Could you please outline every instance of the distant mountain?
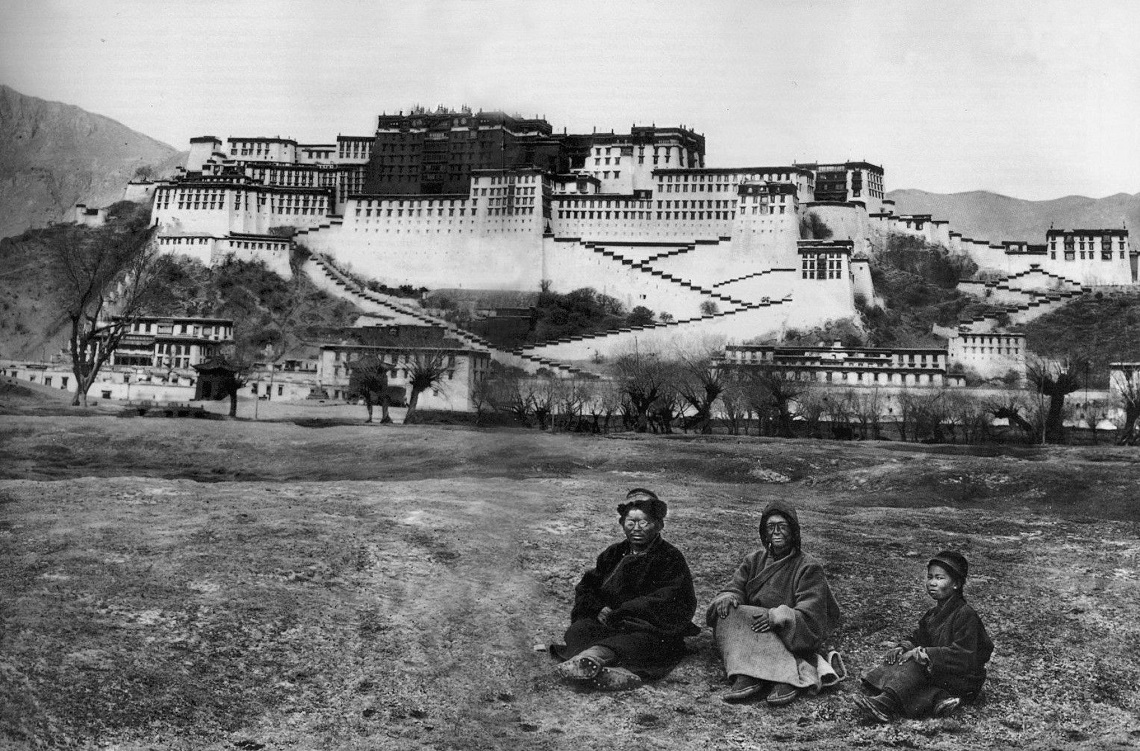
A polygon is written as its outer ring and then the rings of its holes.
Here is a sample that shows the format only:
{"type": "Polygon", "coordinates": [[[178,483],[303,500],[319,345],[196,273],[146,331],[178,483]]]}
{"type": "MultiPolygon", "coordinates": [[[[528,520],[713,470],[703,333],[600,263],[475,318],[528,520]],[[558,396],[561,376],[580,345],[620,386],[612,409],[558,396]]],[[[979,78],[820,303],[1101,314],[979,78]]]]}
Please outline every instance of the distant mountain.
{"type": "Polygon", "coordinates": [[[150,168],[155,175],[166,175],[184,159],[184,154],[167,145],[132,130],[118,122],[73,106],[27,96],[0,84],[0,237],[16,236],[28,228],[68,219],[73,206],[78,202],[101,207],[121,200],[124,187],[140,167],[150,168]]]}
{"type": "Polygon", "coordinates": [[[1051,225],[1058,229],[1085,229],[1118,228],[1125,224],[1133,232],[1140,228],[1140,193],[1130,195],[1122,193],[1100,199],[1072,196],[1046,201],[1029,201],[983,191],[948,194],[931,193],[913,189],[890,191],[886,196],[896,201],[896,214],[932,214],[935,219],[948,219],[951,229],[973,239],[985,239],[995,243],[1004,240],[1021,240],[1043,244],[1046,232],[1051,225]]]}

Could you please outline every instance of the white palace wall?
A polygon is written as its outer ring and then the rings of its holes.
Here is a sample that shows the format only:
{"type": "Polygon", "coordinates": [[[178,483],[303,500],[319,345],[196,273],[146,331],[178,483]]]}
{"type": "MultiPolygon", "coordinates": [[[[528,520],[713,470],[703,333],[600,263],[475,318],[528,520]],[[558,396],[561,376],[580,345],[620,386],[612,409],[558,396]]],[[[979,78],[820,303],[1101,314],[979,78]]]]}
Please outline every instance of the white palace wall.
{"type": "Polygon", "coordinates": [[[151,221],[162,228],[161,235],[203,235],[224,236],[230,233],[265,235],[275,226],[314,227],[325,221],[332,209],[328,193],[321,191],[284,191],[262,190],[255,186],[221,183],[215,185],[197,183],[181,185],[164,185],[156,188],[151,221]]]}
{"type": "Polygon", "coordinates": [[[156,238],[160,252],[178,254],[192,257],[207,266],[218,265],[229,259],[262,263],[270,270],[287,279],[292,278],[291,259],[291,241],[285,238],[266,236],[235,237],[231,236],[217,237],[206,235],[164,235],[156,238]]]}
{"type": "Polygon", "coordinates": [[[865,255],[871,253],[874,231],[866,208],[862,203],[816,202],[806,203],[803,209],[803,215],[814,214],[825,224],[832,233],[831,240],[850,240],[854,243],[853,252],[858,255],[865,255]]]}
{"type": "MultiPolygon", "coordinates": [[[[647,270],[631,268],[576,239],[546,238],[543,243],[543,278],[551,280],[553,291],[564,293],[583,287],[589,287],[618,299],[628,310],[640,305],[659,313],[667,312],[679,318],[698,316],[701,303],[709,298],[696,291],[664,279],[647,270]]],[[[622,253],[623,247],[606,244],[605,249],[622,253]]]]}

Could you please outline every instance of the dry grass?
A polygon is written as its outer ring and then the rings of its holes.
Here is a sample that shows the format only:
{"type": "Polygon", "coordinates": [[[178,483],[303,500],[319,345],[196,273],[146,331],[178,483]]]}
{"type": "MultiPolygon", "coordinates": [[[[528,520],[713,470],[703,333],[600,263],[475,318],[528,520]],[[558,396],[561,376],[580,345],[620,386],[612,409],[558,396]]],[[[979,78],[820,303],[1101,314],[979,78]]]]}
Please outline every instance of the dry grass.
{"type": "Polygon", "coordinates": [[[13,746],[218,749],[395,748],[878,748],[1135,747],[1140,736],[1139,530],[1134,498],[1140,472],[1135,449],[1023,450],[986,456],[909,446],[745,439],[586,438],[521,431],[345,426],[316,430],[281,424],[8,415],[0,439],[0,732],[13,746]],[[800,507],[809,550],[822,559],[847,616],[836,640],[853,672],[863,669],[927,607],[917,581],[926,555],[947,545],[963,549],[972,561],[970,596],[998,644],[984,701],[945,721],[910,721],[884,728],[861,721],[849,702],[854,683],[779,710],[722,704],[723,676],[707,632],[691,641],[693,653],[665,681],[612,696],[575,691],[551,677],[551,662],[531,646],[558,639],[566,624],[573,584],[599,551],[618,534],[614,507],[627,486],[653,486],[672,504],[667,535],[689,558],[702,602],[707,602],[745,552],[755,547],[758,507],[778,496],[800,507]]]}

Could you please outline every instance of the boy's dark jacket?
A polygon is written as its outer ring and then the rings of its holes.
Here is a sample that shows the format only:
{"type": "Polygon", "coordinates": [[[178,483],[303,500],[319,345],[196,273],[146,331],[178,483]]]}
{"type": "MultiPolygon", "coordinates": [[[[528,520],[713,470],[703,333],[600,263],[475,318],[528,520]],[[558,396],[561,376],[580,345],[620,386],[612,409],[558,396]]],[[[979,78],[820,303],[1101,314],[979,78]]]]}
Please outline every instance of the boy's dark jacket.
{"type": "Polygon", "coordinates": [[[979,616],[961,595],[956,595],[943,603],[928,610],[919,621],[918,627],[902,645],[904,649],[923,646],[931,661],[929,671],[932,681],[959,695],[973,694],[979,690],[986,677],[985,666],[993,653],[994,647],[979,616]]]}

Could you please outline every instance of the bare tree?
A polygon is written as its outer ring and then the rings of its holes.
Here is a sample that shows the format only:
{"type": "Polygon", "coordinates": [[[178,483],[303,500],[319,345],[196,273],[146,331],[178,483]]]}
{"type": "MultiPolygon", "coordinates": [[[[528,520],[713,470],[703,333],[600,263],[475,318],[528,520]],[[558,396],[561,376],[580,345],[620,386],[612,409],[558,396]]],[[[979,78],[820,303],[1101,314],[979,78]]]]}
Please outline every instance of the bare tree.
{"type": "Polygon", "coordinates": [[[858,400],[853,390],[849,388],[840,392],[831,394],[828,399],[828,406],[833,438],[847,440],[854,438],[854,431],[851,426],[858,407],[858,400]]]}
{"type": "Polygon", "coordinates": [[[995,418],[1007,420],[1011,426],[1019,429],[1030,444],[1040,442],[1042,432],[1035,423],[1035,419],[1045,411],[1040,409],[1034,410],[1032,405],[1023,392],[1011,392],[1003,399],[991,402],[987,405],[987,409],[995,418]]]}
{"type": "Polygon", "coordinates": [[[559,415],[562,419],[562,429],[566,431],[574,430],[579,423],[584,409],[592,394],[587,384],[579,378],[561,379],[557,393],[557,406],[559,415]]]}
{"type": "MultiPolygon", "coordinates": [[[[813,438],[823,438],[821,425],[823,416],[829,409],[829,404],[826,393],[821,389],[809,389],[798,394],[794,403],[797,407],[796,414],[803,419],[807,427],[809,436],[813,438]]],[[[788,435],[791,436],[789,416],[789,423],[788,435]]]]}
{"type": "Polygon", "coordinates": [[[449,371],[455,369],[454,355],[444,350],[431,348],[417,348],[403,352],[403,356],[408,375],[410,390],[404,424],[413,424],[418,420],[417,409],[420,395],[426,390],[440,387],[449,371]]]}
{"type": "Polygon", "coordinates": [[[485,413],[490,409],[494,409],[495,383],[493,374],[485,374],[473,383],[470,394],[470,398],[476,414],[475,425],[479,426],[485,413]]]}
{"type": "Polygon", "coordinates": [[[519,368],[510,367],[498,369],[490,376],[490,401],[497,411],[511,414],[519,424],[529,428],[529,420],[533,407],[533,379],[519,368]]]}
{"type": "Polygon", "coordinates": [[[776,433],[783,437],[793,437],[792,424],[793,411],[797,400],[812,391],[811,381],[796,379],[793,374],[784,369],[767,364],[742,366],[741,371],[743,378],[742,383],[746,399],[750,407],[756,412],[759,423],[774,422],[776,426],[776,433]]]}
{"type": "Polygon", "coordinates": [[[880,440],[882,438],[881,431],[881,422],[885,405],[885,401],[879,387],[875,386],[867,389],[863,389],[856,393],[853,408],[854,414],[860,426],[860,434],[862,439],[880,440]]]}
{"type": "Polygon", "coordinates": [[[366,423],[372,423],[374,405],[379,404],[382,410],[381,424],[392,423],[389,413],[390,399],[388,392],[388,380],[389,368],[377,355],[367,355],[347,363],[350,375],[348,393],[350,397],[359,397],[364,401],[367,413],[366,423]]]}
{"type": "Polygon", "coordinates": [[[59,306],[70,323],[68,346],[77,387],[72,405],[86,404],[87,394],[102,367],[108,362],[123,339],[154,299],[158,251],[152,240],[155,229],[149,226],[149,213],[146,208],[129,202],[120,202],[108,208],[106,225],[97,229],[71,227],[55,236],[46,248],[46,260],[53,272],[59,306]]]}
{"type": "Polygon", "coordinates": [[[944,425],[947,419],[948,409],[945,399],[945,390],[941,388],[921,388],[910,392],[913,418],[912,422],[915,442],[921,440],[926,442],[941,443],[945,442],[944,425]]]}
{"type": "Polygon", "coordinates": [[[945,398],[947,423],[952,430],[961,430],[963,442],[969,444],[980,443],[989,432],[989,414],[983,403],[970,392],[961,390],[947,390],[945,398]]]}
{"type": "Polygon", "coordinates": [[[199,378],[206,377],[212,379],[215,388],[211,388],[209,398],[218,401],[228,398],[230,402],[228,415],[236,418],[238,392],[247,382],[252,363],[241,355],[236,347],[228,346],[221,354],[196,368],[199,372],[199,378]],[[203,371],[209,375],[203,376],[203,371]]]}
{"type": "Polygon", "coordinates": [[[747,435],[748,404],[740,368],[722,366],[721,378],[723,386],[723,390],[720,398],[724,416],[728,424],[730,435],[739,435],[742,424],[747,435]]]}
{"type": "Polygon", "coordinates": [[[1137,428],[1137,422],[1140,417],[1140,374],[1136,371],[1121,370],[1112,372],[1111,382],[1114,398],[1124,413],[1124,421],[1117,440],[1117,445],[1136,445],[1140,440],[1140,432],[1137,428]]]}
{"type": "Polygon", "coordinates": [[[1074,356],[1070,356],[1060,360],[1049,360],[1041,358],[1032,358],[1027,362],[1026,369],[1027,379],[1036,393],[1048,399],[1048,409],[1045,416],[1043,438],[1043,442],[1058,442],[1063,440],[1063,423],[1066,396],[1081,389],[1084,383],[1079,374],[1085,369],[1084,361],[1074,356]]]}
{"type": "Polygon", "coordinates": [[[540,430],[545,430],[558,402],[560,389],[558,379],[548,374],[534,378],[533,388],[531,394],[532,407],[540,430]]]}
{"type": "Polygon", "coordinates": [[[677,394],[693,409],[695,414],[685,420],[686,425],[694,428],[703,434],[710,434],[712,430],[712,419],[714,406],[724,391],[723,368],[718,361],[718,354],[723,351],[723,347],[707,346],[695,352],[683,352],[679,354],[674,382],[677,394]]]}
{"type": "Polygon", "coordinates": [[[672,434],[674,422],[684,415],[684,406],[681,398],[671,381],[667,381],[660,391],[659,395],[649,412],[649,422],[654,431],[664,434],[672,434]]]}
{"type": "Polygon", "coordinates": [[[664,361],[655,353],[635,352],[618,357],[614,365],[615,374],[623,392],[627,396],[636,431],[642,433],[649,431],[649,413],[668,386],[669,376],[669,369],[664,361]]]}
{"type": "Polygon", "coordinates": [[[606,380],[594,382],[591,386],[592,397],[589,402],[589,408],[593,420],[595,432],[609,433],[612,417],[622,411],[623,394],[619,386],[612,381],[606,380]],[[603,420],[599,425],[599,417],[603,420]]]}

